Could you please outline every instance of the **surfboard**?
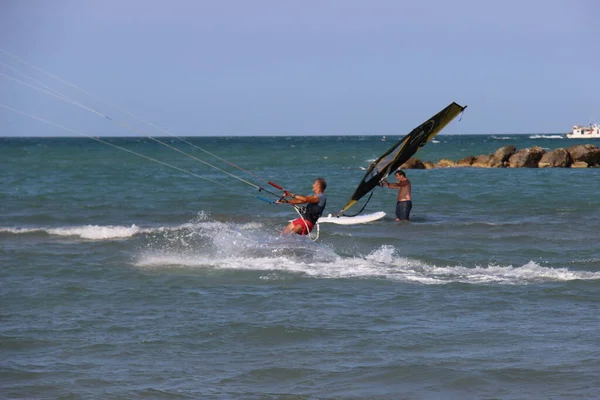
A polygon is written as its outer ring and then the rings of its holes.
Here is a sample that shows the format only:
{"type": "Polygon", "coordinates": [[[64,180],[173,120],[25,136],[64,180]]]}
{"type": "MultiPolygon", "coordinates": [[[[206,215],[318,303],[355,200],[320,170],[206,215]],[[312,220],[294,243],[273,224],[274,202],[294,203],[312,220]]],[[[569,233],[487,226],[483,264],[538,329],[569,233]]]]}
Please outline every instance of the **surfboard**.
{"type": "Polygon", "coordinates": [[[352,217],[346,216],[342,216],[338,217],[331,214],[327,216],[322,216],[316,223],[332,223],[344,225],[362,224],[372,222],[380,219],[384,217],[386,213],[382,211],[372,213],[360,215],[352,217]]]}

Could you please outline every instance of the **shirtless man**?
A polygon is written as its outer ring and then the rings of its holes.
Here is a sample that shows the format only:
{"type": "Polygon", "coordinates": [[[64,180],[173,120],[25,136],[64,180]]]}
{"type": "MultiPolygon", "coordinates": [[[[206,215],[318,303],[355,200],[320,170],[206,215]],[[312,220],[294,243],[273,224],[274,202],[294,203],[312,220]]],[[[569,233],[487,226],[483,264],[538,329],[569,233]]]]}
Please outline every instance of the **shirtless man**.
{"type": "Polygon", "coordinates": [[[395,189],[396,188],[398,189],[396,209],[396,221],[405,220],[409,220],[409,215],[412,208],[411,183],[402,170],[396,171],[395,176],[398,182],[390,184],[386,179],[382,179],[382,186],[395,189]]]}
{"type": "Polygon", "coordinates": [[[327,186],[326,181],[322,178],[317,178],[314,182],[312,187],[314,195],[310,196],[306,196],[295,194],[289,194],[293,199],[282,199],[277,201],[277,204],[283,203],[287,203],[295,205],[300,204],[305,204],[307,205],[299,210],[302,216],[292,221],[282,230],[281,234],[297,233],[295,234],[306,235],[310,233],[317,221],[322,214],[326,205],[326,195],[323,193],[327,186]]]}

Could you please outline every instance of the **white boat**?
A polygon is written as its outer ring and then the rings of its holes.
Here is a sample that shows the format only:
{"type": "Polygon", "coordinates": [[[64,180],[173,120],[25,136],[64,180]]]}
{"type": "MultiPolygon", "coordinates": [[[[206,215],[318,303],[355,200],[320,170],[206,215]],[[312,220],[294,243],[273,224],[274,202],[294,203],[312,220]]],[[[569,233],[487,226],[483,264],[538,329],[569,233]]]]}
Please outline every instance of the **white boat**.
{"type": "Polygon", "coordinates": [[[567,138],[574,139],[583,139],[596,138],[600,138],[600,124],[592,124],[588,126],[574,125],[571,132],[566,134],[567,138]]]}

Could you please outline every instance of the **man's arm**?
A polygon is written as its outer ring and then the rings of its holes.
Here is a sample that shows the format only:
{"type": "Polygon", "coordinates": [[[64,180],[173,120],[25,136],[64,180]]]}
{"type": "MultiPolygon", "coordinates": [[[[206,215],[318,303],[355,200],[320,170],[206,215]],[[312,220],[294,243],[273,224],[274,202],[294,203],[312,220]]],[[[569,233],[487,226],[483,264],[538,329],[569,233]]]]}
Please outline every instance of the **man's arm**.
{"type": "Polygon", "coordinates": [[[292,194],[290,195],[294,198],[288,200],[284,198],[284,201],[278,201],[278,203],[300,204],[309,203],[316,203],[320,202],[318,196],[314,195],[310,196],[305,196],[296,194],[292,194]]]}
{"type": "Polygon", "coordinates": [[[290,205],[291,204],[315,203],[319,203],[319,199],[317,195],[305,196],[296,194],[292,194],[293,199],[289,200],[290,205]]]}
{"type": "Polygon", "coordinates": [[[404,185],[401,183],[390,183],[386,180],[384,179],[382,182],[383,187],[384,187],[395,189],[400,188],[404,185]]]}

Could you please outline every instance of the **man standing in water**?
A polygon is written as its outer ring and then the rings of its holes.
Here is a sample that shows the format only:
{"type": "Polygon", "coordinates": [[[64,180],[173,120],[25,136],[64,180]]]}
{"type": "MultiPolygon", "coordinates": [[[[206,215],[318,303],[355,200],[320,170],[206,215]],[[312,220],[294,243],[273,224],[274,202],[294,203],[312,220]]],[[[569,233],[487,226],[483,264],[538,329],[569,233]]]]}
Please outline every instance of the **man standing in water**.
{"type": "Polygon", "coordinates": [[[390,184],[385,177],[382,181],[382,186],[395,189],[396,188],[398,189],[396,209],[396,221],[409,220],[410,212],[412,208],[411,183],[402,170],[396,170],[395,176],[398,182],[390,184]]]}
{"type": "Polygon", "coordinates": [[[281,234],[295,233],[302,235],[306,235],[311,232],[315,224],[324,211],[326,204],[326,195],[323,193],[327,186],[326,181],[322,178],[317,178],[312,185],[314,195],[306,196],[295,194],[290,194],[292,198],[291,200],[284,199],[278,200],[276,204],[287,203],[295,205],[300,204],[306,204],[306,206],[300,209],[301,216],[291,222],[282,230],[281,234]]]}

